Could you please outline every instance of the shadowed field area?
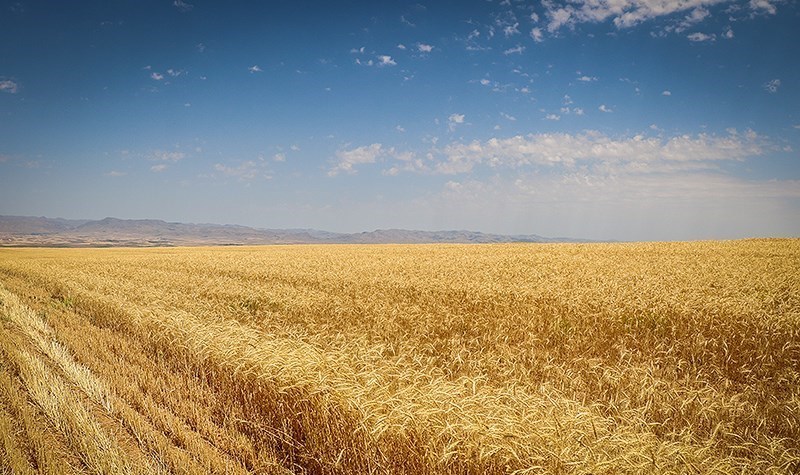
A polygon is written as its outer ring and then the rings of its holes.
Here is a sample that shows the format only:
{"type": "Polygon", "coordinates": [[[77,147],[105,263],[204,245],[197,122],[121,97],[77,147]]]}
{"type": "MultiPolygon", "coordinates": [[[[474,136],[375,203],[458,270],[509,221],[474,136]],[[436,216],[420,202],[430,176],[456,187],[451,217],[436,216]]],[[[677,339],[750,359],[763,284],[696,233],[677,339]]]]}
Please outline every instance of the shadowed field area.
{"type": "Polygon", "coordinates": [[[723,242],[616,244],[391,245],[320,245],[220,248],[102,249],[0,249],[0,473],[409,473],[517,473],[798,473],[800,462],[800,240],[747,240],[723,242]]]}

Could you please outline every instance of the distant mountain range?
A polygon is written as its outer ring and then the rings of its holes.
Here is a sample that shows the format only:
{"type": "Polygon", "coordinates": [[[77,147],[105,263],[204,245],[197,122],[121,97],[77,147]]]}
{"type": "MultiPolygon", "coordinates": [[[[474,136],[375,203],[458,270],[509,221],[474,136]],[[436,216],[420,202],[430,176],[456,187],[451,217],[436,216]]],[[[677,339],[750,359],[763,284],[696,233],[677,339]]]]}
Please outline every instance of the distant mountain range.
{"type": "Polygon", "coordinates": [[[536,235],[504,235],[467,231],[421,231],[398,229],[389,229],[358,233],[335,233],[310,229],[260,229],[236,225],[198,224],[176,223],[159,220],[128,220],[109,217],[101,220],[72,220],[57,218],[14,216],[0,216],[0,246],[107,247],[134,246],[138,247],[159,246],[226,245],[291,244],[319,244],[323,243],[368,244],[395,243],[399,244],[422,243],[499,243],[522,242],[542,243],[559,242],[591,242],[587,240],[564,238],[549,238],[536,235]]]}

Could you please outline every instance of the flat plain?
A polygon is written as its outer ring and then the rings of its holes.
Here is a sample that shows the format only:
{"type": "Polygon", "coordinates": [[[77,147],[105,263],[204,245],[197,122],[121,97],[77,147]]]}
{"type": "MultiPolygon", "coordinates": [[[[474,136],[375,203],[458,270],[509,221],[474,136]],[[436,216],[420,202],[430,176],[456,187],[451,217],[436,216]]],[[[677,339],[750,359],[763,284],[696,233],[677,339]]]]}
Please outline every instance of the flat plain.
{"type": "Polygon", "coordinates": [[[682,243],[437,245],[319,245],[129,249],[0,249],[0,470],[4,473],[342,473],[409,474],[796,473],[800,472],[800,240],[773,239],[682,243]]]}

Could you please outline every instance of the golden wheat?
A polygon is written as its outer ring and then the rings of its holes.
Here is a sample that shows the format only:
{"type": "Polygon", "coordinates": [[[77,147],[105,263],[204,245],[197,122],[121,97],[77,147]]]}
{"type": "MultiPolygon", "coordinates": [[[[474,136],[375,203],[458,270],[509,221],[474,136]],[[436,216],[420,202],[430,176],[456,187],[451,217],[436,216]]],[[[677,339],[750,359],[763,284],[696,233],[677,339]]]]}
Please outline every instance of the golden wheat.
{"type": "MultiPolygon", "coordinates": [[[[83,467],[189,473],[794,473],[800,467],[800,240],[749,240],[726,242],[562,245],[273,246],[242,248],[0,250],[0,298],[7,345],[8,383],[28,388],[28,397],[69,441],[72,436],[35,391],[34,361],[73,387],[64,400],[84,402],[87,420],[106,421],[99,433],[112,435],[110,446],[69,445],[83,467]]],[[[5,437],[3,463],[12,468],[33,457],[25,438],[5,437]]],[[[24,425],[13,410],[0,408],[0,424],[24,425]]]]}

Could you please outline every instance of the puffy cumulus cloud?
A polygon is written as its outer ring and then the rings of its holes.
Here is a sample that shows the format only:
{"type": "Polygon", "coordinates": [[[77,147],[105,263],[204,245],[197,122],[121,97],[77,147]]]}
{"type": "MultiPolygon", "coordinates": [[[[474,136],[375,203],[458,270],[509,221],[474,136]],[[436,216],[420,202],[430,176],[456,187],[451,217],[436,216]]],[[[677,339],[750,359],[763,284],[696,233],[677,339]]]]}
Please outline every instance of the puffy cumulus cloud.
{"type": "Polygon", "coordinates": [[[598,108],[601,112],[608,113],[614,112],[612,111],[614,110],[604,104],[601,104],[598,108]]]}
{"type": "Polygon", "coordinates": [[[458,124],[464,124],[465,119],[465,115],[461,114],[453,113],[448,118],[448,126],[450,131],[454,131],[458,124]]]}
{"type": "Polygon", "coordinates": [[[380,66],[393,66],[397,65],[397,64],[390,55],[379,55],[377,65],[380,66]]]}
{"type": "Polygon", "coordinates": [[[377,159],[384,151],[382,144],[378,143],[374,143],[370,145],[358,147],[351,150],[340,150],[336,152],[337,163],[329,170],[328,175],[333,176],[337,175],[342,172],[355,175],[356,171],[355,166],[363,164],[368,164],[375,163],[377,159]]]}
{"type": "Polygon", "coordinates": [[[448,121],[455,124],[460,124],[464,123],[465,118],[465,114],[458,114],[454,113],[449,116],[448,121]]]}
{"type": "Polygon", "coordinates": [[[374,143],[370,145],[363,146],[348,150],[340,150],[336,152],[336,163],[328,172],[329,176],[333,177],[343,172],[349,174],[353,174],[357,173],[356,166],[366,164],[373,164],[379,161],[389,161],[393,163],[393,166],[383,171],[383,175],[396,175],[401,171],[423,171],[427,169],[426,165],[412,152],[397,151],[394,147],[385,147],[379,143],[374,143]]]}
{"type": "Polygon", "coordinates": [[[750,0],[749,6],[754,12],[772,15],[775,15],[777,11],[775,5],[768,0],[750,0]]]}
{"type": "Polygon", "coordinates": [[[418,51],[422,53],[431,53],[434,47],[431,45],[422,43],[418,43],[417,46],[418,51]]]}
{"type": "Polygon", "coordinates": [[[530,35],[533,40],[538,43],[538,42],[542,42],[544,41],[544,37],[542,29],[538,27],[536,27],[531,29],[530,35]]]}
{"type": "Polygon", "coordinates": [[[672,95],[671,91],[667,90],[665,90],[661,93],[663,97],[664,96],[670,96],[672,95]]]}
{"type": "MultiPolygon", "coordinates": [[[[565,26],[572,27],[580,23],[597,23],[611,20],[617,28],[628,28],[655,18],[682,12],[690,11],[683,22],[698,22],[706,18],[709,14],[706,8],[725,0],[573,0],[566,4],[549,0],[543,2],[548,20],[547,29],[551,32],[555,32],[565,26]]],[[[764,2],[768,4],[768,0],[751,0],[751,4],[755,2],[764,2]]]]}
{"type": "Polygon", "coordinates": [[[249,66],[248,71],[251,73],[256,73],[264,71],[257,65],[254,65],[250,67],[249,66]]]}
{"type": "Polygon", "coordinates": [[[18,93],[19,87],[17,83],[11,80],[0,80],[0,91],[13,94],[18,93]]]}
{"type": "Polygon", "coordinates": [[[610,164],[631,171],[653,171],[666,169],[705,168],[713,167],[712,162],[731,160],[738,161],[763,154],[765,150],[764,140],[753,131],[742,133],[731,130],[727,136],[700,134],[696,136],[683,135],[664,140],[660,138],[637,135],[629,138],[615,139],[594,131],[578,134],[533,134],[502,139],[494,138],[484,142],[454,143],[448,145],[439,151],[440,158],[431,167],[439,173],[450,174],[470,172],[476,165],[487,165],[493,167],[560,166],[573,167],[579,162],[610,164]]]}
{"type": "Polygon", "coordinates": [[[164,76],[161,74],[157,72],[153,72],[150,74],[150,78],[157,81],[160,81],[164,79],[164,76]]]}

